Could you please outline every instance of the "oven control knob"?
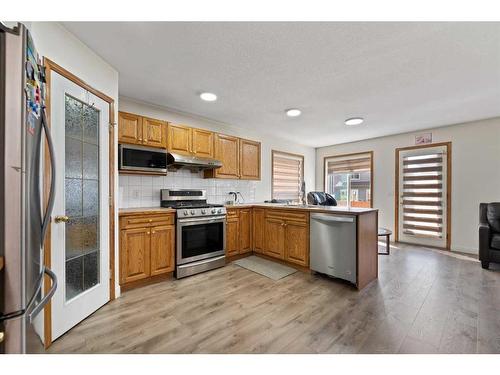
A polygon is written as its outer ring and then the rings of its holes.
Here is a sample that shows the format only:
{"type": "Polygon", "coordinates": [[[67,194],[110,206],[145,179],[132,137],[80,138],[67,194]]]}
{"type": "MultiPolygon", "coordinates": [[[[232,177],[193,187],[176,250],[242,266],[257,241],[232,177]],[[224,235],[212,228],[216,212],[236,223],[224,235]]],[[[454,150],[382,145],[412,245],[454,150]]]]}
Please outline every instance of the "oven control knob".
{"type": "Polygon", "coordinates": [[[211,211],[212,214],[215,214],[217,211],[214,207],[211,211]]]}
{"type": "Polygon", "coordinates": [[[188,211],[186,210],[184,210],[183,215],[186,216],[188,215],[188,211]]]}
{"type": "Polygon", "coordinates": [[[202,214],[206,214],[206,210],[204,209],[202,209],[201,212],[202,214]]]}
{"type": "Polygon", "coordinates": [[[217,213],[220,213],[218,214],[222,213],[222,209],[220,207],[217,211],[217,213]]]}
{"type": "Polygon", "coordinates": [[[193,210],[190,211],[191,215],[195,215],[195,211],[193,210]]]}

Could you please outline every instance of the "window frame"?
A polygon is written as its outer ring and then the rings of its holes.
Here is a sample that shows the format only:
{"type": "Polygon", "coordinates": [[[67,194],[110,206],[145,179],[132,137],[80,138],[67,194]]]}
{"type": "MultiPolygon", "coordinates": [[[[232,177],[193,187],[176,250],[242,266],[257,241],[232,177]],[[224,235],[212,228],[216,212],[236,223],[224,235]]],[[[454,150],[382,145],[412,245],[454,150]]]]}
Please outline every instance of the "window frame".
{"type": "MultiPolygon", "coordinates": [[[[305,171],[304,159],[304,155],[287,152],[272,149],[271,152],[271,199],[275,199],[274,196],[274,164],[275,154],[279,154],[291,157],[297,159],[295,158],[301,159],[301,175],[300,179],[301,185],[304,181],[305,171]]],[[[299,195],[296,200],[299,201],[300,197],[299,195]]]]}
{"type": "MultiPolygon", "coordinates": [[[[374,164],[373,155],[374,153],[372,149],[368,151],[349,153],[329,155],[323,157],[323,188],[326,193],[327,189],[327,165],[328,159],[337,158],[350,157],[354,157],[362,155],[369,155],[370,159],[370,187],[369,200],[370,204],[369,207],[373,209],[373,201],[374,193],[373,189],[374,185],[374,164]]],[[[346,207],[350,207],[349,191],[347,196],[348,206],[346,207]]]]}

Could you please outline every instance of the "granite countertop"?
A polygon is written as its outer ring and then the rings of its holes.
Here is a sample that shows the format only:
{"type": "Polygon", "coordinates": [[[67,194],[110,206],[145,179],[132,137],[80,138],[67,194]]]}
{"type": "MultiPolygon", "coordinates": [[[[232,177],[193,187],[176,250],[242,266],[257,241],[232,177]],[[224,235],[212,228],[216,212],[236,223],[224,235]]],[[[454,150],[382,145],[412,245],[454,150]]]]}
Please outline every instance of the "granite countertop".
{"type": "Polygon", "coordinates": [[[272,203],[262,203],[245,203],[233,205],[225,205],[226,208],[243,208],[256,207],[271,208],[291,210],[304,210],[314,212],[318,212],[338,214],[343,214],[358,215],[378,211],[378,209],[372,208],[351,208],[335,206],[326,206],[304,205],[292,205],[272,203]]]}
{"type": "Polygon", "coordinates": [[[143,213],[154,214],[159,214],[176,213],[176,210],[171,208],[157,207],[139,207],[135,208],[120,208],[119,211],[119,215],[130,215],[143,213]]]}

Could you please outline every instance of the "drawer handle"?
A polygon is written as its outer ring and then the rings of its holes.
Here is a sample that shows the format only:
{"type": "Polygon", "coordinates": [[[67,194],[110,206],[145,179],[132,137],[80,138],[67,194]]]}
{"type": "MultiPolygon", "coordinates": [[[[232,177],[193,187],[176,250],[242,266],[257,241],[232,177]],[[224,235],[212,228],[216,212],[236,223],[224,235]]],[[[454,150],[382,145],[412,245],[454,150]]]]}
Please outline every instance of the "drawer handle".
{"type": "Polygon", "coordinates": [[[147,220],[150,222],[152,222],[152,219],[147,220]]]}
{"type": "Polygon", "coordinates": [[[153,231],[150,233],[154,234],[157,232],[153,231]]]}

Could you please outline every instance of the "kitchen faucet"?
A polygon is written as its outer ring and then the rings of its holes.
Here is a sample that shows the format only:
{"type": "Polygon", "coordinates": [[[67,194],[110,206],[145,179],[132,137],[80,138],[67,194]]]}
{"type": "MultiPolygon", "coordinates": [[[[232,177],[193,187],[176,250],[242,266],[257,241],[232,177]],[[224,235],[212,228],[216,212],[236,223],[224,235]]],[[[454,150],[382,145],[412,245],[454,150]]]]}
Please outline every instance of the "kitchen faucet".
{"type": "Polygon", "coordinates": [[[232,195],[233,195],[234,199],[233,197],[234,201],[234,204],[236,204],[238,199],[238,193],[240,192],[230,192],[227,194],[232,195]]]}

